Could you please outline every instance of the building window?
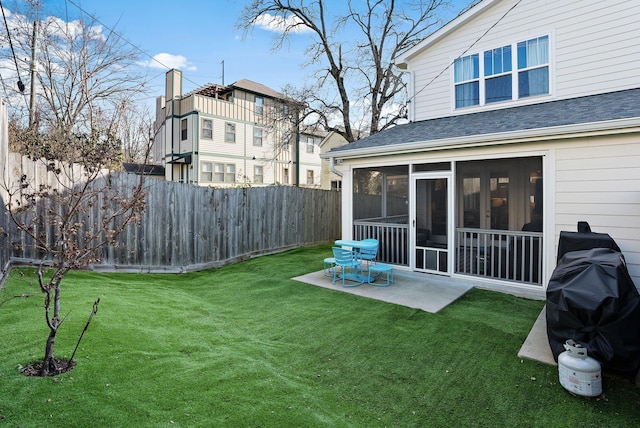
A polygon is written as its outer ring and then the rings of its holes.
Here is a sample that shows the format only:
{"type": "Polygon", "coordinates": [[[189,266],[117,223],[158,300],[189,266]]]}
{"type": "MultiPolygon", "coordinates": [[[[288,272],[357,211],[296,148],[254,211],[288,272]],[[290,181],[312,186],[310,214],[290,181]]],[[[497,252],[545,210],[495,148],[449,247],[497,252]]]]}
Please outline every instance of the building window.
{"type": "Polygon", "coordinates": [[[213,164],[210,162],[202,162],[201,167],[201,181],[206,182],[212,182],[213,180],[213,164]]]}
{"type": "Polygon", "coordinates": [[[314,153],[314,138],[312,137],[307,137],[306,152],[309,153],[314,153]]]}
{"type": "Polygon", "coordinates": [[[289,184],[289,168],[284,168],[283,173],[283,184],[289,184]]]}
{"type": "Polygon", "coordinates": [[[264,129],[255,127],[254,130],[253,141],[253,145],[256,146],[261,147],[263,143],[263,130],[264,129]]]}
{"type": "Polygon", "coordinates": [[[264,110],[264,98],[261,96],[255,96],[255,114],[260,115],[262,115],[264,110]]]}
{"type": "Polygon", "coordinates": [[[526,41],[517,44],[518,70],[518,93],[520,98],[538,95],[549,94],[549,40],[548,36],[544,36],[526,41]]]}
{"type": "Polygon", "coordinates": [[[340,191],[342,188],[342,184],[341,180],[332,180],[331,183],[331,190],[336,190],[340,191]]]}
{"type": "Polygon", "coordinates": [[[314,183],[314,171],[312,170],[307,170],[306,176],[307,178],[306,184],[309,185],[313,185],[314,183]]]}
{"type": "Polygon", "coordinates": [[[214,163],[213,166],[214,171],[213,176],[213,181],[221,183],[235,183],[235,164],[214,163]]]}
{"type": "Polygon", "coordinates": [[[479,54],[475,54],[459,58],[454,61],[455,100],[455,107],[458,108],[476,105],[480,103],[479,90],[479,54]]]}
{"type": "Polygon", "coordinates": [[[213,133],[213,121],[210,119],[202,119],[202,138],[207,139],[212,139],[213,133]]]}
{"type": "Polygon", "coordinates": [[[512,77],[511,73],[512,67],[512,51],[511,46],[506,46],[490,50],[484,52],[485,102],[490,103],[508,100],[512,100],[512,77]]]}
{"type": "Polygon", "coordinates": [[[454,61],[454,82],[455,108],[459,108],[478,105],[484,105],[496,102],[519,99],[539,95],[549,94],[550,70],[549,35],[540,37],[484,51],[482,56],[474,54],[459,58],[454,61]],[[513,76],[513,70],[517,70],[517,76],[513,76]]]}
{"type": "Polygon", "coordinates": [[[258,183],[261,184],[264,182],[263,167],[264,166],[256,166],[258,165],[254,166],[254,183],[258,183]]]}
{"type": "Polygon", "coordinates": [[[181,139],[182,141],[187,140],[188,132],[188,126],[187,119],[182,119],[181,122],[181,139]]]}
{"type": "Polygon", "coordinates": [[[290,141],[289,137],[285,137],[285,138],[283,142],[283,150],[285,151],[289,151],[290,149],[290,141]]]}
{"type": "Polygon", "coordinates": [[[236,139],[236,128],[235,124],[231,123],[225,123],[225,142],[235,143],[236,139]]]}

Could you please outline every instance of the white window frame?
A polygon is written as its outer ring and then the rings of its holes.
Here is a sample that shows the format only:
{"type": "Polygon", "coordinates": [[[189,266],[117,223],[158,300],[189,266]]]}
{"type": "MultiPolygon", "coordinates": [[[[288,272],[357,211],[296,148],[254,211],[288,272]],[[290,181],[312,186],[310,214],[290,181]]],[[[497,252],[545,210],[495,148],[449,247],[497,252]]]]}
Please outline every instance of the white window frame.
{"type": "Polygon", "coordinates": [[[262,96],[256,95],[254,99],[255,106],[254,110],[255,114],[259,115],[263,115],[264,111],[264,97],[262,96]]]}
{"type": "Polygon", "coordinates": [[[254,183],[261,184],[265,183],[264,182],[264,169],[262,165],[254,165],[254,183]]]}
{"type": "Polygon", "coordinates": [[[309,153],[314,153],[314,138],[310,136],[308,136],[307,139],[306,148],[306,152],[309,153]]]}
{"type": "MultiPolygon", "coordinates": [[[[528,99],[534,97],[548,96],[553,94],[554,64],[554,36],[552,32],[537,35],[537,36],[521,38],[511,43],[495,43],[477,52],[473,52],[466,55],[462,58],[470,57],[477,54],[479,62],[479,79],[469,79],[456,82],[455,67],[452,67],[451,80],[451,105],[453,111],[459,111],[465,109],[472,109],[489,105],[527,100],[528,99]],[[518,44],[524,43],[546,37],[547,39],[547,62],[524,68],[518,68],[518,44]],[[548,92],[543,94],[537,94],[520,97],[519,78],[520,73],[547,67],[548,73],[548,92]],[[506,46],[511,46],[511,70],[507,72],[485,75],[485,66],[484,53],[496,49],[503,48],[506,46]],[[503,76],[511,74],[511,99],[486,103],[486,81],[492,78],[503,76]],[[479,103],[473,105],[456,107],[456,86],[462,84],[472,82],[477,80],[479,83],[479,103]]],[[[460,60],[457,58],[452,61],[460,60]]]]}
{"type": "Polygon", "coordinates": [[[263,143],[263,129],[258,127],[254,127],[253,132],[253,146],[260,147],[262,147],[263,143]]]}
{"type": "Polygon", "coordinates": [[[307,185],[313,185],[315,184],[314,179],[314,170],[310,169],[307,169],[306,172],[306,179],[307,185]]]}
{"type": "Polygon", "coordinates": [[[235,123],[227,122],[225,122],[225,134],[224,141],[228,143],[235,143],[236,141],[236,127],[235,123]]]}
{"type": "Polygon", "coordinates": [[[236,183],[235,170],[235,164],[221,163],[213,163],[213,183],[236,183]]]}
{"type": "Polygon", "coordinates": [[[181,136],[181,141],[184,141],[188,139],[188,122],[187,118],[183,118],[180,122],[181,136]]]}
{"type": "Polygon", "coordinates": [[[203,162],[205,161],[201,162],[201,176],[200,178],[202,182],[213,182],[213,163],[211,162],[203,162]]]}
{"type": "Polygon", "coordinates": [[[213,137],[213,119],[203,118],[201,120],[201,138],[211,140],[213,137]]]}

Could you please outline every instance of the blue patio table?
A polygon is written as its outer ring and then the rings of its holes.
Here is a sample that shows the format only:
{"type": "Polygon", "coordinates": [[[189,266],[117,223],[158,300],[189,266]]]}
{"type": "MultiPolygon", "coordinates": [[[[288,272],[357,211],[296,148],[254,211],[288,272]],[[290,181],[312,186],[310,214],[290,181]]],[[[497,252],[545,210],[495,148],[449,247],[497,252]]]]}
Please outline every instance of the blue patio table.
{"type": "MultiPolygon", "coordinates": [[[[335,243],[336,246],[344,247],[348,247],[352,249],[356,254],[362,249],[368,249],[377,248],[377,243],[373,245],[365,240],[362,241],[358,240],[344,240],[336,240],[335,243]]],[[[365,282],[370,282],[374,279],[368,275],[370,274],[367,271],[367,275],[363,275],[361,279],[365,282]]]]}

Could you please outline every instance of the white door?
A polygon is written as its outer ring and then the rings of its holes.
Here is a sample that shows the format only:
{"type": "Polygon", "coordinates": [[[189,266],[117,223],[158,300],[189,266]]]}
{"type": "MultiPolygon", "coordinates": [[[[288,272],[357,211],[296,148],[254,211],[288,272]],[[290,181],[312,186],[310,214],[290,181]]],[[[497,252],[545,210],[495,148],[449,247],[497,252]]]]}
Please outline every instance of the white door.
{"type": "Polygon", "coordinates": [[[452,201],[451,174],[442,173],[415,174],[412,184],[413,204],[411,223],[412,233],[410,243],[413,269],[417,271],[447,275],[451,274],[453,263],[451,250],[453,246],[452,210],[452,201]]]}

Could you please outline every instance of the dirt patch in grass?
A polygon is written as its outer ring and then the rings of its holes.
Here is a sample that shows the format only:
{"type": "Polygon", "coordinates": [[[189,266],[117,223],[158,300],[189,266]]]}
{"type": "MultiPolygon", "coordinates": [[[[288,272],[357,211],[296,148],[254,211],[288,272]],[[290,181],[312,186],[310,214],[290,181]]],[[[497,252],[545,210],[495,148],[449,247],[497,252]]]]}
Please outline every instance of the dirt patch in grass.
{"type": "MultiPolygon", "coordinates": [[[[76,364],[74,361],[70,361],[62,359],[55,358],[55,370],[52,370],[47,376],[54,376],[62,374],[72,370],[76,364]]],[[[33,377],[37,377],[41,376],[43,361],[37,361],[27,365],[21,369],[22,374],[26,376],[33,377]]]]}

